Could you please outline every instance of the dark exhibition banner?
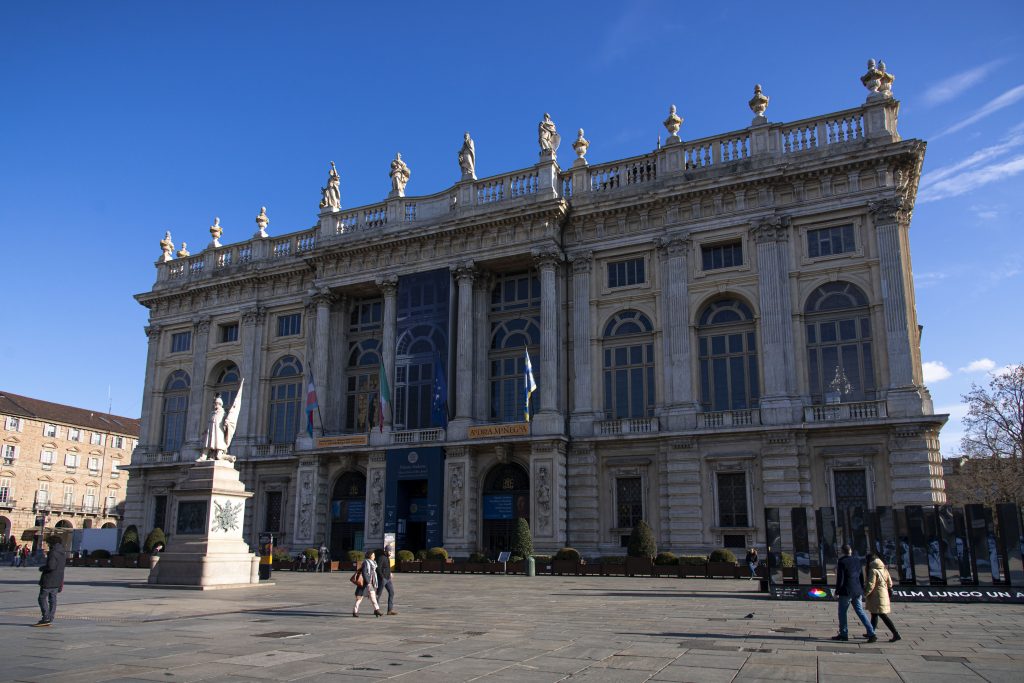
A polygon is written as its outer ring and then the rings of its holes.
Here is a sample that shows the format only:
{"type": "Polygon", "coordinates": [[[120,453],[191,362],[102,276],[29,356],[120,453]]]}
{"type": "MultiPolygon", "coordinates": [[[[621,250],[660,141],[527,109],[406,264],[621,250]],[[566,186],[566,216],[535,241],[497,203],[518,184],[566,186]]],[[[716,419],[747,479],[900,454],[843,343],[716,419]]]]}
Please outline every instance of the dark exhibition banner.
{"type": "Polygon", "coordinates": [[[764,508],[769,593],[776,599],[819,601],[833,599],[832,589],[820,577],[832,580],[842,544],[851,543],[855,557],[862,557],[870,549],[886,564],[895,583],[893,600],[897,602],[978,602],[1024,604],[1024,521],[1015,503],[997,504],[995,512],[981,505],[882,507],[871,510],[851,506],[837,511],[828,507],[814,510],[814,530],[810,529],[808,508],[764,508]],[[782,567],[782,553],[792,554],[794,567],[782,567]],[[781,523],[784,513],[790,522],[787,535],[781,523]]]}

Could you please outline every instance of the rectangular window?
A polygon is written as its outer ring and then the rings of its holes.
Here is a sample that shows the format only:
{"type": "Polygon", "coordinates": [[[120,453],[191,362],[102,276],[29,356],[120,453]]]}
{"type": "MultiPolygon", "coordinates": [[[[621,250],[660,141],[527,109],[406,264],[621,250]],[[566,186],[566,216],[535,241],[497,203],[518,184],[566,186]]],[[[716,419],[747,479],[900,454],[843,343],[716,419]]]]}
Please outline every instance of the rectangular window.
{"type": "Polygon", "coordinates": [[[114,435],[111,439],[111,446],[118,449],[124,449],[124,437],[114,435]]]}
{"type": "Polygon", "coordinates": [[[53,451],[47,450],[43,450],[40,454],[40,463],[44,465],[52,465],[55,459],[53,451]]]}
{"type": "Polygon", "coordinates": [[[184,331],[186,332],[173,333],[171,336],[171,353],[184,352],[190,351],[192,331],[184,331]]]}
{"type": "Polygon", "coordinates": [[[83,506],[86,512],[95,511],[96,507],[96,490],[92,488],[88,488],[83,498],[83,506]]]}
{"type": "Polygon", "coordinates": [[[10,444],[5,444],[3,447],[3,464],[8,465],[13,464],[17,457],[18,453],[18,447],[10,444]]]}
{"type": "Polygon", "coordinates": [[[49,482],[39,482],[39,488],[36,493],[36,502],[42,504],[47,504],[49,501],[49,482]]]}
{"type": "Polygon", "coordinates": [[[92,445],[96,445],[103,446],[103,434],[96,432],[92,432],[90,442],[92,445]]]}
{"type": "Polygon", "coordinates": [[[239,332],[239,327],[238,323],[228,323],[220,326],[219,330],[220,332],[220,342],[223,343],[235,342],[238,340],[239,332]]]}
{"type": "Polygon", "coordinates": [[[265,512],[264,531],[271,532],[279,532],[281,528],[282,492],[266,492],[266,505],[265,512]]]}
{"type": "Polygon", "coordinates": [[[364,332],[379,329],[382,323],[382,300],[378,299],[372,300],[361,300],[356,302],[352,307],[350,315],[349,328],[351,332],[364,332]]]}
{"type": "Polygon", "coordinates": [[[17,417],[7,417],[5,422],[7,431],[21,431],[21,419],[17,417]]]}
{"type": "Polygon", "coordinates": [[[10,503],[12,498],[11,481],[9,478],[0,479],[0,503],[10,503]]]}
{"type": "Polygon", "coordinates": [[[608,272],[608,287],[613,288],[641,284],[646,282],[645,271],[645,259],[642,257],[627,260],[610,262],[607,264],[608,272]]]}
{"type": "Polygon", "coordinates": [[[69,508],[74,505],[74,485],[65,485],[64,487],[63,502],[62,500],[64,506],[69,508]]]}
{"type": "Polygon", "coordinates": [[[91,473],[98,473],[100,468],[100,458],[96,457],[90,457],[88,460],[88,468],[91,473]]]}
{"type": "Polygon", "coordinates": [[[739,266],[743,264],[742,245],[743,244],[739,241],[707,246],[702,246],[703,270],[707,271],[717,269],[739,266]]]}
{"type": "Polygon", "coordinates": [[[640,477],[618,477],[616,481],[616,493],[617,527],[622,529],[634,527],[643,517],[643,501],[642,482],[640,477]]]}
{"type": "Polygon", "coordinates": [[[65,467],[72,468],[77,467],[79,460],[78,454],[72,453],[67,453],[65,457],[65,467]]]}
{"type": "Polygon", "coordinates": [[[852,224],[812,230],[807,231],[808,249],[808,256],[812,258],[823,256],[827,256],[855,251],[854,229],[852,224]]]}
{"type": "Polygon", "coordinates": [[[280,337],[297,335],[301,333],[301,313],[293,313],[295,314],[282,315],[277,317],[277,336],[280,337]]]}
{"type": "Polygon", "coordinates": [[[153,528],[159,528],[162,530],[166,530],[167,495],[159,495],[154,497],[154,507],[153,528]]]}
{"type": "Polygon", "coordinates": [[[115,461],[111,465],[110,478],[115,479],[120,477],[120,472],[118,468],[119,463],[115,461]]]}
{"type": "Polygon", "coordinates": [[[106,508],[105,512],[109,515],[117,512],[117,499],[115,495],[108,495],[105,504],[106,508]]]}
{"type": "Polygon", "coordinates": [[[79,442],[82,440],[81,434],[81,430],[77,428],[68,428],[68,440],[79,442]]]}
{"type": "Polygon", "coordinates": [[[748,527],[749,523],[747,503],[746,476],[745,472],[719,472],[717,476],[717,485],[719,516],[719,527],[748,527]]]}
{"type": "Polygon", "coordinates": [[[43,435],[46,437],[57,438],[57,426],[52,424],[45,424],[43,430],[43,435]]]}

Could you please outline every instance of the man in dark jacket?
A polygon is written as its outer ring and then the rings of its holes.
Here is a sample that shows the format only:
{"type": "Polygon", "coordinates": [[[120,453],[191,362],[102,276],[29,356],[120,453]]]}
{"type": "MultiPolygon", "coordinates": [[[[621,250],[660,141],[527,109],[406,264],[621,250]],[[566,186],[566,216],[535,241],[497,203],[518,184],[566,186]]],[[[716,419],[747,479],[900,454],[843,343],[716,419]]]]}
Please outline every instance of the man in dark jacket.
{"type": "Polygon", "coordinates": [[[867,642],[872,643],[878,641],[876,635],[863,606],[863,599],[864,593],[862,569],[860,560],[852,554],[852,550],[849,544],[843,544],[842,549],[843,556],[838,560],[837,573],[836,593],[838,600],[839,633],[831,640],[848,641],[848,610],[852,602],[856,614],[865,627],[867,635],[867,642]]]}
{"type": "Polygon", "coordinates": [[[47,627],[51,625],[56,611],[57,595],[63,588],[64,576],[66,561],[66,551],[58,534],[48,538],[49,551],[45,564],[38,569],[42,572],[39,583],[40,589],[38,600],[42,615],[41,620],[33,626],[40,627],[47,627]]]}
{"type": "Polygon", "coordinates": [[[378,596],[381,597],[385,588],[388,593],[387,615],[393,616],[398,614],[394,609],[394,596],[395,592],[393,584],[391,568],[391,550],[390,546],[385,546],[382,556],[378,562],[377,568],[378,578],[378,596]]]}

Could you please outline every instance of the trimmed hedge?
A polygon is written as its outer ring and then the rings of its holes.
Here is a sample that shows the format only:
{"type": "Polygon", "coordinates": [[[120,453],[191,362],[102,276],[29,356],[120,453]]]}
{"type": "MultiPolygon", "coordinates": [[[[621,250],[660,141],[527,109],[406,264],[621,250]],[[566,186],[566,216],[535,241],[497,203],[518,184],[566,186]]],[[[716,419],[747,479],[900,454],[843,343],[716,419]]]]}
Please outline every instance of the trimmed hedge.
{"type": "Polygon", "coordinates": [[[415,560],[415,555],[411,551],[402,549],[398,551],[397,556],[397,561],[404,562],[411,562],[415,560]]]}
{"type": "Polygon", "coordinates": [[[672,552],[662,552],[657,555],[654,560],[655,565],[667,566],[678,565],[678,559],[672,552]]]}
{"type": "Polygon", "coordinates": [[[310,547],[305,549],[303,553],[306,557],[308,561],[312,561],[315,562],[318,558],[319,552],[317,548],[310,547]]]}
{"type": "Polygon", "coordinates": [[[727,549],[716,549],[709,555],[708,560],[710,562],[718,562],[736,564],[737,559],[734,553],[727,549]]]}
{"type": "Polygon", "coordinates": [[[292,557],[290,553],[286,548],[280,547],[274,547],[272,553],[273,562],[278,563],[292,560],[292,557]]]}
{"type": "Polygon", "coordinates": [[[626,556],[606,556],[599,558],[598,563],[604,565],[606,564],[611,565],[624,565],[626,561],[626,556]]]}
{"type": "Polygon", "coordinates": [[[479,552],[474,552],[469,555],[468,562],[473,563],[489,563],[490,559],[483,553],[479,552]]]}
{"type": "Polygon", "coordinates": [[[677,558],[677,564],[683,566],[698,566],[706,564],[709,559],[705,556],[682,555],[677,558]]]}
{"type": "Polygon", "coordinates": [[[346,554],[347,560],[350,562],[357,563],[362,562],[365,558],[365,552],[358,550],[349,550],[346,554]]]}
{"type": "Polygon", "coordinates": [[[447,550],[442,547],[435,547],[426,551],[426,559],[431,560],[440,560],[447,561],[449,557],[447,550]]]}
{"type": "Polygon", "coordinates": [[[147,553],[152,552],[153,548],[158,544],[166,546],[166,537],[164,531],[159,527],[155,527],[147,536],[144,544],[144,548],[147,553]]]}
{"type": "Polygon", "coordinates": [[[522,517],[517,520],[517,525],[511,549],[512,560],[522,559],[533,554],[533,546],[531,533],[528,521],[522,517]]]}
{"type": "Polygon", "coordinates": [[[579,562],[581,559],[581,554],[575,549],[571,547],[565,547],[556,552],[554,559],[557,560],[566,560],[579,562]]]}
{"type": "Polygon", "coordinates": [[[641,519],[633,528],[630,535],[627,552],[628,556],[639,558],[654,558],[657,553],[657,549],[656,544],[652,530],[646,522],[641,519]]]}
{"type": "Polygon", "coordinates": [[[89,556],[90,558],[99,559],[109,559],[111,556],[110,552],[104,549],[97,549],[99,550],[92,551],[89,556]]]}

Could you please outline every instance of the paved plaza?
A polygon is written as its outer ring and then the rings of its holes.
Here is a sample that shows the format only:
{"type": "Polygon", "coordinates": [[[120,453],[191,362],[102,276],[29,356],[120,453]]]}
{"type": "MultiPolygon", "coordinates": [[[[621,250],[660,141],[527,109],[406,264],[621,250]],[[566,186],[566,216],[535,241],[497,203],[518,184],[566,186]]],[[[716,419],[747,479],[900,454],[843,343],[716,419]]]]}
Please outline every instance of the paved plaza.
{"type": "MultiPolygon", "coordinates": [[[[359,620],[351,618],[352,590],[347,574],[274,573],[276,585],[250,589],[204,592],[130,588],[145,581],[146,571],[71,567],[52,628],[29,628],[38,619],[36,569],[0,569],[2,656],[0,679],[14,681],[358,681],[392,679],[421,683],[459,681],[691,681],[703,683],[768,680],[783,681],[1024,681],[1024,605],[982,605],[896,604],[893,616],[905,639],[889,645],[886,632],[873,646],[854,636],[848,644],[828,640],[836,631],[835,603],[776,602],[754,592],[755,584],[740,580],[398,574],[398,616],[375,618],[367,600],[359,620]]],[[[851,636],[862,633],[851,612],[851,636]]]]}

